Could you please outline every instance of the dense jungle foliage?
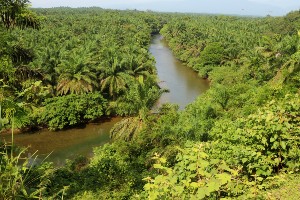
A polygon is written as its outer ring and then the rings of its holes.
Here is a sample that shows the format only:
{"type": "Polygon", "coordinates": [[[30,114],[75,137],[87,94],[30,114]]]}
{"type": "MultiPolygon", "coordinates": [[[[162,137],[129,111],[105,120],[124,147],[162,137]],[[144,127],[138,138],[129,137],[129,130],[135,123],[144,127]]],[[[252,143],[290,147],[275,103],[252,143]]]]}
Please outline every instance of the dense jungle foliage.
{"type": "MultiPolygon", "coordinates": [[[[54,168],[49,162],[35,167],[28,160],[20,166],[18,161],[23,151],[13,157],[13,149],[5,145],[1,146],[0,169],[0,199],[189,199],[277,199],[279,189],[288,190],[299,186],[300,148],[300,11],[292,12],[283,17],[266,17],[262,18],[181,14],[167,14],[148,12],[104,10],[97,8],[82,9],[57,8],[53,9],[37,9],[31,23],[20,25],[13,19],[15,27],[1,25],[0,80],[1,125],[5,127],[30,127],[45,126],[55,130],[94,120],[106,115],[122,115],[129,116],[115,126],[112,131],[113,142],[94,149],[94,156],[90,159],[83,157],[68,162],[64,167],[54,168]],[[176,57],[211,82],[211,88],[183,111],[178,111],[178,105],[165,104],[157,114],[150,114],[149,109],[161,93],[156,83],[155,63],[148,50],[152,34],[159,32],[163,35],[176,57]],[[291,180],[292,185],[285,183],[291,180]]],[[[298,192],[288,195],[288,199],[300,199],[298,192]]]]}
{"type": "Polygon", "coordinates": [[[3,26],[1,41],[4,47],[1,51],[1,73],[0,77],[1,83],[1,104],[4,111],[4,118],[8,119],[6,111],[12,109],[16,110],[18,128],[27,127],[46,126],[53,130],[60,129],[109,115],[135,115],[140,109],[151,107],[161,93],[156,83],[156,71],[153,59],[148,52],[152,32],[156,32],[160,28],[162,20],[149,18],[146,13],[130,12],[121,13],[117,11],[105,11],[101,9],[88,9],[75,10],[60,8],[52,10],[38,10],[41,26],[37,29],[14,29],[7,32],[3,26]],[[131,99],[134,95],[136,104],[132,105],[131,99]],[[86,114],[86,106],[91,108],[86,114]],[[85,98],[79,98],[80,94],[85,98]],[[100,104],[95,107],[95,103],[100,104]]]}

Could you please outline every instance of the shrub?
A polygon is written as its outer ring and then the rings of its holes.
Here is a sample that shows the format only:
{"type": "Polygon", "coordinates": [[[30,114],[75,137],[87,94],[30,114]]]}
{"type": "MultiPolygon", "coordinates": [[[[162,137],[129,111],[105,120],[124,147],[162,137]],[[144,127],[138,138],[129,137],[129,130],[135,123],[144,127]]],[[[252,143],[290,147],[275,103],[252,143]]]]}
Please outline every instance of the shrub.
{"type": "Polygon", "coordinates": [[[44,103],[45,106],[40,118],[39,121],[48,125],[49,129],[53,130],[62,129],[67,126],[75,125],[89,120],[93,120],[103,116],[107,107],[107,100],[103,98],[101,94],[97,93],[88,93],[90,94],[78,95],[70,95],[48,99],[44,103]]]}

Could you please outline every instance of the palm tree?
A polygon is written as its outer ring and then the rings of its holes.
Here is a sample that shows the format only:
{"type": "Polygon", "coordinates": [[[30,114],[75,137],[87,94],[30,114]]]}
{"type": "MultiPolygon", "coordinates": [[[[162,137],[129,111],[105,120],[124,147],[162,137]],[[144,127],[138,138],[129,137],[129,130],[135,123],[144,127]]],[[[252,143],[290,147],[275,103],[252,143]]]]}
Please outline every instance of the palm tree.
{"type": "Polygon", "coordinates": [[[270,82],[269,84],[272,85],[273,88],[279,88],[281,89],[284,83],[289,82],[293,82],[293,84],[298,86],[299,88],[300,82],[300,72],[299,74],[300,68],[300,52],[296,52],[298,53],[293,54],[288,61],[286,61],[283,65],[278,71],[277,73],[270,82]]]}
{"type": "Polygon", "coordinates": [[[149,115],[149,110],[145,108],[140,110],[138,116],[134,117],[130,117],[122,120],[114,125],[110,131],[110,137],[115,140],[121,140],[130,141],[138,136],[144,128],[146,124],[148,115],[149,115]]]}
{"type": "Polygon", "coordinates": [[[130,141],[140,133],[144,126],[144,124],[143,120],[139,117],[130,117],[125,119],[124,119],[114,125],[110,132],[110,137],[115,140],[120,140],[130,141]]]}
{"type": "Polygon", "coordinates": [[[85,56],[82,56],[78,54],[71,54],[73,55],[68,58],[68,61],[64,60],[61,65],[58,66],[58,73],[62,73],[61,74],[58,79],[58,83],[56,88],[58,95],[75,94],[82,94],[90,92],[92,92],[96,89],[98,85],[97,78],[96,74],[92,71],[92,69],[88,67],[88,63],[85,56]]]}
{"type": "Polygon", "coordinates": [[[129,55],[123,60],[122,65],[123,65],[130,71],[130,75],[131,75],[142,84],[144,83],[144,79],[145,80],[148,78],[152,78],[155,71],[155,67],[154,69],[153,64],[151,61],[152,60],[143,59],[144,55],[145,56],[144,54],[142,58],[141,57],[135,58],[131,55],[130,57],[129,55]]]}
{"type": "Polygon", "coordinates": [[[18,81],[24,81],[30,79],[39,79],[39,80],[44,78],[44,76],[40,69],[36,69],[29,66],[23,65],[25,66],[19,66],[15,68],[15,77],[16,77],[18,81]]]}
{"type": "Polygon", "coordinates": [[[130,75],[130,71],[128,70],[124,67],[118,62],[117,58],[114,58],[114,59],[111,66],[107,67],[100,67],[101,74],[100,75],[100,81],[101,91],[106,91],[104,90],[108,89],[109,95],[115,99],[118,94],[122,91],[126,89],[127,81],[131,79],[132,78],[130,75]]]}

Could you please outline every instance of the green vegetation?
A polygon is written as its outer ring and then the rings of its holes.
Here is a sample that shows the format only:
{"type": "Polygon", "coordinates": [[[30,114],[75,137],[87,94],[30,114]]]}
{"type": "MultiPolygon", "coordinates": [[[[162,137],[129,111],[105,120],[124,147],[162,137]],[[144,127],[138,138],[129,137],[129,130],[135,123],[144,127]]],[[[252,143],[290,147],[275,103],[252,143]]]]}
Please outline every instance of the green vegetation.
{"type": "Polygon", "coordinates": [[[73,94],[65,96],[52,98],[45,101],[45,109],[42,113],[37,120],[46,123],[50,129],[61,129],[67,126],[71,126],[85,121],[83,120],[92,120],[100,118],[104,113],[107,106],[107,101],[98,93],[91,93],[87,94],[75,95],[73,94]]]}
{"type": "Polygon", "coordinates": [[[300,198],[299,187],[299,174],[295,175],[289,175],[282,177],[282,182],[280,186],[278,188],[267,191],[268,193],[265,195],[270,199],[279,199],[286,200],[290,199],[291,200],[295,200],[300,198]]]}
{"type": "Polygon", "coordinates": [[[299,193],[286,195],[287,190],[295,190],[299,185],[300,155],[300,102],[299,98],[300,82],[300,11],[295,11],[284,17],[269,17],[261,18],[175,14],[163,14],[148,12],[103,10],[98,8],[82,9],[59,8],[34,10],[41,16],[39,30],[18,28],[18,26],[9,27],[2,22],[0,41],[3,47],[0,52],[0,82],[1,126],[8,127],[15,121],[17,127],[44,126],[54,130],[72,126],[110,115],[129,116],[114,127],[111,133],[114,142],[94,149],[94,156],[90,159],[81,157],[55,170],[49,166],[33,169],[33,173],[41,173],[34,184],[23,187],[22,183],[30,166],[23,166],[23,173],[5,148],[1,148],[1,179],[0,198],[89,199],[264,199],[286,198],[297,199],[299,193]],[[161,93],[156,81],[154,62],[148,51],[151,36],[159,31],[163,35],[176,57],[211,82],[211,88],[181,112],[176,105],[167,104],[161,107],[158,113],[152,114],[149,110],[161,93]],[[17,186],[8,188],[6,182],[17,186]],[[41,177],[43,171],[48,177],[41,177]]]}
{"type": "MultiPolygon", "coordinates": [[[[0,102],[4,111],[9,109],[8,100],[12,108],[21,110],[26,123],[20,124],[19,128],[31,126],[47,125],[50,129],[58,129],[99,118],[106,115],[135,115],[143,106],[150,108],[161,93],[156,81],[156,72],[153,59],[147,51],[150,41],[152,32],[159,28],[160,24],[154,20],[149,22],[148,13],[108,11],[97,8],[88,10],[84,9],[75,10],[59,8],[50,10],[37,10],[41,19],[41,25],[38,30],[32,29],[15,28],[8,33],[3,25],[1,31],[6,37],[2,38],[1,43],[5,47],[1,54],[1,98],[0,102]],[[127,105],[132,103],[132,96],[136,102],[136,109],[129,106],[118,107],[122,104],[127,105]],[[84,113],[86,108],[80,105],[84,102],[78,101],[82,97],[86,100],[85,105],[91,107],[84,113]],[[64,107],[62,111],[52,107],[62,103],[64,107]],[[101,111],[94,106],[96,102],[101,104],[101,111]],[[137,92],[143,97],[135,97],[137,92]],[[60,117],[58,113],[67,115],[60,117]],[[82,118],[78,115],[87,115],[82,118]]],[[[4,118],[8,117],[4,113],[4,118]]]]}

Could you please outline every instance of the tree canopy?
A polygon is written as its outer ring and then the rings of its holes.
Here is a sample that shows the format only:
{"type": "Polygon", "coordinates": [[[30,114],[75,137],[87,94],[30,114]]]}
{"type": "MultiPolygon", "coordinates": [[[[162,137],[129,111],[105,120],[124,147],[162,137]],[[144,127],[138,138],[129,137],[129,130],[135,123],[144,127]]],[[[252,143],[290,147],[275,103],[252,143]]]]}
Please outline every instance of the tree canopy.
{"type": "MultiPolygon", "coordinates": [[[[18,16],[8,17],[8,26],[1,27],[0,39],[4,45],[0,52],[0,117],[2,128],[38,126],[44,126],[54,130],[66,128],[98,119],[104,116],[128,116],[111,130],[112,142],[95,148],[91,159],[81,157],[70,161],[63,167],[55,168],[48,164],[33,169],[15,167],[18,162],[11,162],[7,149],[0,145],[0,186],[6,193],[0,191],[0,198],[30,197],[39,194],[38,198],[97,199],[267,199],[277,198],[272,192],[282,185],[292,187],[283,179],[299,184],[300,156],[300,104],[299,100],[300,82],[300,56],[299,12],[295,11],[283,17],[251,17],[148,12],[107,10],[96,8],[56,8],[34,10],[45,18],[39,30],[13,28],[18,22],[18,16]],[[148,50],[152,34],[157,34],[159,30],[177,58],[204,78],[210,80],[210,89],[180,112],[177,105],[164,104],[157,114],[148,111],[162,92],[156,82],[155,62],[148,50]],[[30,174],[38,178],[25,184],[24,179],[30,174]],[[15,187],[9,187],[2,180],[11,180],[15,187]],[[17,120],[12,123],[12,116],[17,120]]],[[[27,6],[28,1],[0,1],[6,3],[2,10],[9,13],[9,3],[22,3],[27,6]]],[[[299,194],[290,194],[290,198],[299,199],[299,194]]]]}

